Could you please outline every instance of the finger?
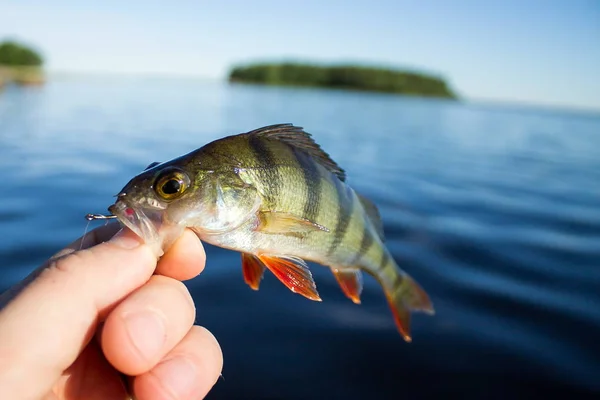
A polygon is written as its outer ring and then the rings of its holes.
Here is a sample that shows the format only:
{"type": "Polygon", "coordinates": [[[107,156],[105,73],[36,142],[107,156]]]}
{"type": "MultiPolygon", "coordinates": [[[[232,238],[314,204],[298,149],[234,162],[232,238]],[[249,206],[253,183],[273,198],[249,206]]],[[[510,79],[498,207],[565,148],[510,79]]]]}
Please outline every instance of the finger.
{"type": "Polygon", "coordinates": [[[115,370],[105,358],[99,346],[95,341],[91,341],[74,363],[65,372],[54,385],[52,392],[57,399],[76,399],[95,400],[118,399],[128,399],[128,392],[125,381],[119,372],[115,370]]]}
{"type": "Polygon", "coordinates": [[[138,375],[148,371],[156,365],[186,334],[193,324],[195,317],[195,307],[192,299],[186,287],[179,281],[159,275],[155,275],[143,286],[137,290],[116,307],[108,316],[104,324],[100,338],[103,350],[107,359],[115,368],[128,375],[138,375]]]}
{"type": "Polygon", "coordinates": [[[195,233],[188,229],[186,229],[169,250],[159,261],[156,273],[179,280],[186,280],[191,279],[201,273],[204,268],[206,259],[204,248],[195,233]]]}
{"type": "Polygon", "coordinates": [[[0,362],[0,398],[12,398],[17,394],[23,398],[41,398],[65,369],[71,365],[88,342],[95,329],[99,313],[119,302],[128,294],[144,284],[151,277],[156,265],[156,259],[151,249],[141,243],[138,237],[128,229],[105,243],[55,259],[39,272],[37,278],[26,287],[0,311],[0,353],[8,362],[0,362]]]}
{"type": "MultiPolygon", "coordinates": [[[[94,229],[72,243],[51,257],[49,262],[53,261],[70,254],[81,249],[85,249],[100,243],[107,241],[117,233],[121,228],[119,223],[109,223],[107,225],[94,229]]],[[[15,297],[26,287],[38,277],[40,273],[46,269],[49,263],[46,263],[35,270],[19,283],[13,286],[0,295],[0,310],[11,300],[15,297]]]]}
{"type": "MultiPolygon", "coordinates": [[[[88,248],[104,242],[109,240],[123,227],[120,223],[116,221],[112,221],[104,225],[94,229],[84,235],[66,247],[63,251],[69,249],[75,251],[88,248]]],[[[53,256],[57,258],[57,255],[53,256]]]]}
{"type": "Polygon", "coordinates": [[[221,373],[223,365],[223,358],[221,348],[212,334],[203,327],[194,326],[180,343],[154,368],[150,371],[133,379],[132,387],[137,399],[142,400],[174,399],[181,400],[204,398],[217,381],[221,373]]]}

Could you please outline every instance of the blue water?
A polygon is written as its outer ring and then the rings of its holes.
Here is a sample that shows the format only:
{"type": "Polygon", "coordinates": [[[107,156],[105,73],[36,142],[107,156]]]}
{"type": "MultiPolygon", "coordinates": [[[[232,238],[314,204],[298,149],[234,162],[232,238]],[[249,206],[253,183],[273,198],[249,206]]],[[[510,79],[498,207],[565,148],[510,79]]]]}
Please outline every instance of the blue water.
{"type": "Polygon", "coordinates": [[[534,397],[547,393],[582,397],[600,394],[600,116],[545,110],[489,107],[384,95],[310,89],[268,88],[172,79],[78,78],[51,81],[45,88],[9,88],[0,94],[0,175],[3,179],[0,200],[0,290],[12,285],[61,248],[84,233],[86,212],[103,212],[129,178],[154,161],[166,161],[215,139],[273,123],[290,122],[305,127],[348,173],[350,185],[380,206],[389,248],[396,259],[429,293],[438,313],[433,317],[417,314],[413,319],[413,343],[404,343],[396,331],[382,291],[372,278],[366,277],[362,305],[355,305],[344,297],[327,268],[311,265],[323,303],[310,302],[288,290],[269,274],[256,293],[243,283],[239,254],[207,245],[208,262],[204,274],[187,283],[197,303],[197,321],[214,332],[224,350],[224,379],[219,381],[209,398],[279,398],[410,399],[453,394],[466,398],[534,397]]]}

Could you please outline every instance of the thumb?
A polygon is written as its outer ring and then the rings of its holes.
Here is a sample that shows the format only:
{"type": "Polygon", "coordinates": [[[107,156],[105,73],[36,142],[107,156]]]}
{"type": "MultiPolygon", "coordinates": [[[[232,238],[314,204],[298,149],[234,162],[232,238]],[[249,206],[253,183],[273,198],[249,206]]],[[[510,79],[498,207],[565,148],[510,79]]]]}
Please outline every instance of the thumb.
{"type": "Polygon", "coordinates": [[[122,230],[110,240],[84,250],[73,252],[51,260],[32,275],[29,282],[0,312],[0,398],[22,399],[39,398],[47,394],[61,374],[73,363],[94,334],[98,321],[110,309],[131,292],[145,283],[151,276],[156,266],[156,258],[149,247],[142,244],[138,237],[129,230],[122,230]]]}

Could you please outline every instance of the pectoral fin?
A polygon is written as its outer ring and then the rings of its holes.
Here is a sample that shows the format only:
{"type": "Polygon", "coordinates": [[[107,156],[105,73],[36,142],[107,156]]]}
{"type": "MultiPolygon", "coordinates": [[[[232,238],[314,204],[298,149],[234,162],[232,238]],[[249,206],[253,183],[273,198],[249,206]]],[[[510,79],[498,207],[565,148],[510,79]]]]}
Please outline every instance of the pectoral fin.
{"type": "Polygon", "coordinates": [[[343,269],[331,268],[332,271],[342,290],[347,297],[352,300],[356,304],[361,304],[360,296],[363,287],[362,274],[360,269],[343,269]]]}
{"type": "Polygon", "coordinates": [[[302,259],[295,257],[268,255],[263,254],[256,257],[289,289],[293,292],[301,295],[311,300],[317,301],[321,301],[320,297],[317,291],[316,286],[311,273],[307,265],[302,259]]]}
{"type": "Polygon", "coordinates": [[[264,274],[265,267],[263,263],[255,256],[247,253],[242,253],[242,265],[244,281],[254,290],[258,290],[259,286],[264,274]]]}
{"type": "Polygon", "coordinates": [[[261,211],[259,214],[260,225],[257,229],[264,233],[275,234],[297,234],[302,235],[310,232],[319,231],[330,232],[327,228],[307,219],[302,218],[289,213],[272,211],[261,211]]]}

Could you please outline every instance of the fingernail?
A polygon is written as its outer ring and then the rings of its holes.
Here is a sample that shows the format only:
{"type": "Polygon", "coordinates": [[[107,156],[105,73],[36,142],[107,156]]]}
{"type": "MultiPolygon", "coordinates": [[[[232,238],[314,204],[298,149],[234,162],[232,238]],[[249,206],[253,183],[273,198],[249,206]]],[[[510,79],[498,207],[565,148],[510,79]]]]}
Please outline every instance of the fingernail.
{"type": "Polygon", "coordinates": [[[137,349],[142,357],[146,360],[152,360],[161,352],[166,340],[166,330],[164,320],[156,311],[150,310],[143,310],[125,315],[125,326],[131,342],[137,349]]]}
{"type": "Polygon", "coordinates": [[[154,375],[160,377],[161,382],[166,390],[173,395],[174,398],[189,398],[193,391],[198,380],[198,373],[195,364],[185,357],[174,357],[164,361],[155,368],[154,375]]]}
{"type": "Polygon", "coordinates": [[[140,246],[142,243],[140,238],[136,234],[125,228],[123,228],[116,233],[110,240],[110,242],[116,245],[125,249],[133,249],[140,246]]]}

